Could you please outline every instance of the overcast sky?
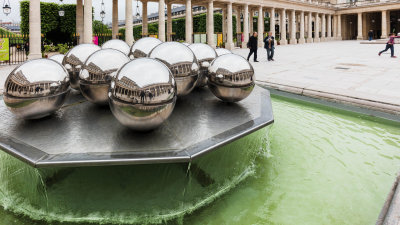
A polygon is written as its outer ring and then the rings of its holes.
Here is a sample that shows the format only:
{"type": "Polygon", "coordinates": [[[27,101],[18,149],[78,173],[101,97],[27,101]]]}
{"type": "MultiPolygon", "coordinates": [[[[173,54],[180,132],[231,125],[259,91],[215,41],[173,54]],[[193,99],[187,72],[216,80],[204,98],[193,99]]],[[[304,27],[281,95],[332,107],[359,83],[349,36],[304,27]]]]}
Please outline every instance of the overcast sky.
{"type": "MultiPolygon", "coordinates": [[[[10,0],[10,4],[12,9],[10,14],[6,17],[1,10],[0,15],[0,19],[4,22],[20,22],[20,14],[19,5],[21,0],[10,0]]],[[[106,16],[104,20],[106,23],[111,22],[112,14],[112,0],[104,0],[105,9],[106,13],[106,16]]],[[[95,12],[95,20],[101,20],[100,16],[101,6],[101,0],[93,0],[93,5],[95,12]]],[[[119,0],[119,20],[125,20],[125,0],[119,0]]],[[[158,3],[150,2],[148,4],[148,14],[158,11],[158,3]]],[[[76,4],[76,0],[63,0],[63,4],[76,4]]],[[[133,10],[133,14],[136,15],[136,9],[137,1],[132,0],[133,10]]],[[[41,0],[41,2],[49,2],[60,3],[60,0],[41,0]]],[[[142,6],[141,2],[139,0],[139,12],[141,15],[142,6]]],[[[4,4],[4,0],[0,0],[1,6],[4,4]]]]}

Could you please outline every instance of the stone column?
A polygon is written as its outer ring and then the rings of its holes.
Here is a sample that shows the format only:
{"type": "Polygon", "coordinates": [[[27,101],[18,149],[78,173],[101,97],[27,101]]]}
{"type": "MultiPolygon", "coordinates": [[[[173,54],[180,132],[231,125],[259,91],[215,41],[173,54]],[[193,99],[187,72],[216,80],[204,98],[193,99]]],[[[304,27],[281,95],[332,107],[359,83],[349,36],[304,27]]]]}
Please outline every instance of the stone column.
{"type": "Polygon", "coordinates": [[[358,13],[358,17],[357,22],[358,26],[357,27],[357,31],[358,35],[357,36],[357,40],[362,40],[363,38],[363,33],[362,18],[362,13],[358,13]]]}
{"type": "Polygon", "coordinates": [[[272,36],[276,37],[274,36],[276,35],[275,28],[275,8],[271,8],[270,13],[270,30],[268,31],[272,32],[272,36]]]}
{"type": "Polygon", "coordinates": [[[236,7],[236,31],[237,33],[241,33],[241,7],[237,6],[239,7],[236,7]]]}
{"type": "Polygon", "coordinates": [[[243,48],[247,48],[247,46],[246,45],[249,39],[249,18],[248,14],[249,14],[248,4],[245,4],[244,6],[243,23],[243,29],[244,41],[243,48]]]}
{"type": "Polygon", "coordinates": [[[163,42],[165,42],[166,38],[165,40],[165,0],[159,0],[158,9],[158,39],[162,41],[163,42]]]}
{"type": "Polygon", "coordinates": [[[305,42],[305,24],[304,11],[301,11],[300,14],[300,31],[299,44],[304,44],[305,42]]]}
{"type": "Polygon", "coordinates": [[[225,42],[226,44],[227,38],[227,14],[226,7],[225,7],[223,8],[222,9],[222,26],[223,42],[225,42]]]}
{"type": "Polygon", "coordinates": [[[337,15],[333,15],[333,38],[331,39],[336,40],[337,38],[337,15]]]}
{"type": "Polygon", "coordinates": [[[382,14],[381,28],[382,32],[381,34],[381,38],[384,39],[388,37],[387,34],[388,36],[387,22],[388,18],[387,20],[387,11],[385,10],[381,12],[382,14]]]}
{"type": "Polygon", "coordinates": [[[315,15],[314,30],[314,42],[320,42],[319,30],[320,24],[319,19],[320,21],[319,16],[319,15],[317,12],[315,15]]]}
{"type": "Polygon", "coordinates": [[[290,22],[291,24],[290,29],[291,27],[290,36],[290,44],[297,44],[296,33],[297,29],[296,28],[296,14],[295,10],[292,10],[291,13],[291,19],[290,17],[291,21],[290,22]]]}
{"type": "Polygon", "coordinates": [[[337,40],[342,40],[341,31],[342,24],[341,21],[341,15],[339,14],[337,18],[337,40]]]}
{"type": "Polygon", "coordinates": [[[84,39],[83,43],[92,43],[92,0],[85,0],[84,5],[84,35],[83,39],[84,39]]]}
{"type": "Polygon", "coordinates": [[[208,44],[214,48],[216,47],[216,45],[214,39],[214,15],[213,0],[209,0],[208,2],[207,13],[207,28],[206,26],[207,32],[207,40],[208,44]]]}
{"type": "Polygon", "coordinates": [[[42,58],[41,49],[41,25],[40,0],[30,0],[29,9],[29,54],[28,59],[33,59],[42,58]]]}
{"type": "Polygon", "coordinates": [[[126,0],[125,9],[125,39],[126,43],[130,46],[132,45],[134,41],[133,34],[133,23],[132,4],[132,0],[126,0]]]}
{"type": "Polygon", "coordinates": [[[118,0],[113,0],[112,5],[112,38],[115,39],[117,38],[118,32],[118,0]]]}
{"type": "Polygon", "coordinates": [[[83,42],[83,34],[84,30],[83,19],[83,7],[82,0],[77,0],[76,5],[76,35],[80,36],[79,37],[79,44],[82,44],[83,42]]]}
{"type": "Polygon", "coordinates": [[[227,38],[226,45],[225,47],[230,50],[234,49],[233,38],[233,29],[232,12],[232,2],[228,2],[227,5],[227,38]]]}
{"type": "Polygon", "coordinates": [[[142,36],[148,36],[148,23],[147,6],[147,0],[143,1],[142,2],[142,36]]]}
{"type": "Polygon", "coordinates": [[[167,5],[167,41],[172,41],[172,31],[173,33],[172,26],[172,5],[173,4],[169,3],[167,5]]]}
{"type": "Polygon", "coordinates": [[[330,40],[328,41],[332,40],[332,19],[331,14],[328,14],[327,33],[327,40],[330,40]]]}
{"type": "Polygon", "coordinates": [[[307,43],[313,43],[312,32],[312,12],[309,12],[308,15],[308,24],[307,43]]]}
{"type": "Polygon", "coordinates": [[[185,37],[186,43],[192,44],[192,36],[193,32],[192,23],[192,7],[191,0],[186,0],[186,5],[185,22],[185,37]]]}
{"type": "Polygon", "coordinates": [[[254,24],[253,21],[253,17],[254,13],[252,9],[250,9],[249,24],[249,30],[250,36],[252,36],[254,31],[253,29],[254,25],[253,27],[254,24]]]}
{"type": "Polygon", "coordinates": [[[285,45],[287,44],[286,33],[286,11],[287,10],[283,9],[281,11],[281,27],[280,25],[281,32],[280,43],[281,45],[285,45]]]}
{"type": "Polygon", "coordinates": [[[321,30],[321,39],[322,41],[326,41],[326,16],[327,15],[323,14],[321,16],[322,19],[321,24],[322,29],[321,30]]]}
{"type": "Polygon", "coordinates": [[[258,45],[259,47],[263,47],[264,28],[264,17],[263,10],[262,6],[259,6],[258,9],[258,32],[257,30],[258,36],[258,45]]]}

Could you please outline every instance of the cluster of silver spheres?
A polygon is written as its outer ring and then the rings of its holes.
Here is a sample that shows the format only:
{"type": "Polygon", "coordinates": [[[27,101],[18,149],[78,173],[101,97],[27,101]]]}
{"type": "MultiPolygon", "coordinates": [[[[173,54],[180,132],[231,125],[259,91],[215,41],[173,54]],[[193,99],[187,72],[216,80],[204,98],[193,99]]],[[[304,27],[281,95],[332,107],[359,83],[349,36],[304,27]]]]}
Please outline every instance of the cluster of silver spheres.
{"type": "Polygon", "coordinates": [[[4,101],[7,107],[20,118],[29,119],[42,118],[58,110],[63,104],[71,88],[79,90],[86,99],[92,103],[105,105],[109,104],[112,112],[119,122],[135,130],[150,130],[159,126],[171,115],[178,97],[189,94],[194,88],[208,86],[212,93],[222,101],[231,102],[239,101],[247,97],[254,88],[254,70],[247,60],[224,49],[214,49],[208,45],[199,43],[187,45],[176,42],[162,42],[155,38],[148,37],[137,40],[131,47],[121,40],[111,40],[104,43],[102,47],[92,44],[81,44],[71,49],[65,56],[60,54],[46,59],[30,60],[20,65],[11,72],[6,81],[4,90],[4,101]]]}

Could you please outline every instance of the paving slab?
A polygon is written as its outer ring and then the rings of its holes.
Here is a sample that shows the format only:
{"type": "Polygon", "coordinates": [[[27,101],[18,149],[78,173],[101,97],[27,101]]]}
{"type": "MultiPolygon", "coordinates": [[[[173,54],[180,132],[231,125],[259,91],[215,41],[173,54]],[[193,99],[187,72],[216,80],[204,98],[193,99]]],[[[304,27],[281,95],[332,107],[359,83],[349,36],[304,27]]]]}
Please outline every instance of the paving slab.
{"type": "MultiPolygon", "coordinates": [[[[259,48],[258,53],[258,60],[261,62],[253,62],[253,58],[249,59],[255,70],[257,81],[261,84],[271,88],[333,101],[340,102],[396,114],[400,114],[400,62],[400,58],[391,58],[389,51],[378,57],[378,52],[384,48],[385,44],[377,45],[379,44],[367,45],[363,44],[359,41],[331,41],[320,43],[276,46],[274,61],[267,62],[266,49],[259,48]]],[[[247,57],[248,49],[234,49],[234,53],[247,57]]],[[[400,55],[400,45],[395,47],[395,54],[400,55]]]]}

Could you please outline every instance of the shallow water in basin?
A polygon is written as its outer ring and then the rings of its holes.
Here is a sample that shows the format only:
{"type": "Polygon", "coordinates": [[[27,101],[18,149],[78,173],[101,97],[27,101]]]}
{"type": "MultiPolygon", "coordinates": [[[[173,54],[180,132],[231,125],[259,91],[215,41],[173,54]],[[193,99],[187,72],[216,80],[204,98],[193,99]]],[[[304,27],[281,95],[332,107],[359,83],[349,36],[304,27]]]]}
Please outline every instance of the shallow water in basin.
{"type": "MultiPolygon", "coordinates": [[[[249,177],[218,199],[188,216],[171,221],[170,224],[305,224],[374,224],[395,177],[400,168],[400,124],[357,114],[344,112],[327,107],[323,107],[312,104],[285,99],[281,97],[273,97],[273,104],[275,122],[268,135],[270,142],[269,151],[265,152],[256,159],[256,167],[255,174],[249,177]]],[[[34,222],[25,218],[20,218],[12,213],[0,210],[0,224],[45,224],[41,222],[34,222]]]]}

